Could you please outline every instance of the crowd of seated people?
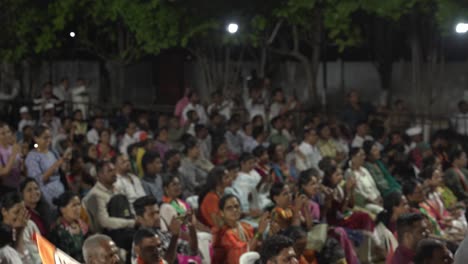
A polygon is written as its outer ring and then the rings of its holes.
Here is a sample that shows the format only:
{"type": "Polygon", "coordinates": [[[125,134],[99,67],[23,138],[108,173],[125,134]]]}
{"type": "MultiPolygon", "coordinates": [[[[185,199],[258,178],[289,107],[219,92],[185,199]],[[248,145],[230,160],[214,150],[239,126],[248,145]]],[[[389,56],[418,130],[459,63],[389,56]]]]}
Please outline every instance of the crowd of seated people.
{"type": "MultiPolygon", "coordinates": [[[[467,158],[464,137],[456,128],[432,132],[429,143],[423,140],[423,132],[407,115],[397,118],[403,111],[402,101],[397,101],[398,109],[383,111],[361,101],[356,91],[350,92],[342,115],[309,111],[293,98],[287,98],[281,89],[272,90],[269,79],[250,83],[243,98],[224,98],[221,91],[214,92],[206,108],[196,91],[189,89],[175,107],[174,114],[138,112],[127,101],[116,114],[103,115],[78,108],[68,111],[48,100],[35,114],[26,107],[20,109],[20,119],[15,123],[0,122],[0,263],[42,263],[34,236],[39,233],[77,261],[88,263],[305,263],[391,263],[453,263],[452,256],[463,243],[467,230],[468,180],[467,158]]],[[[47,84],[43,95],[55,98],[47,84]]]]}

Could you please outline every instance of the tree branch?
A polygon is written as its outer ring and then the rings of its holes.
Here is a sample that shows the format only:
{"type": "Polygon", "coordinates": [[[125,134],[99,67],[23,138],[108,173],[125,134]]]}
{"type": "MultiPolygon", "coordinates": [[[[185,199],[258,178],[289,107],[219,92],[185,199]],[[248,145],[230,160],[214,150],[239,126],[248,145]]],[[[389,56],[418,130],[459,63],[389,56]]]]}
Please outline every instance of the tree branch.
{"type": "Polygon", "coordinates": [[[277,22],[272,32],[272,33],[267,41],[267,45],[271,45],[276,37],[283,22],[282,18],[281,20],[277,22]]]}

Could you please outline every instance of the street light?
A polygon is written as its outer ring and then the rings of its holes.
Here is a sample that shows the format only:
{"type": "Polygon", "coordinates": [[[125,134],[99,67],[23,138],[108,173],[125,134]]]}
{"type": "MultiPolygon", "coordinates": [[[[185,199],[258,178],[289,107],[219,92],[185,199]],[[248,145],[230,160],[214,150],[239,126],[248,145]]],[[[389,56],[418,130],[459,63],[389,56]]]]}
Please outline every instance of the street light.
{"type": "Polygon", "coordinates": [[[74,33],[73,31],[69,33],[70,37],[73,38],[76,36],[75,31],[74,33]]]}
{"type": "Polygon", "coordinates": [[[459,34],[464,34],[468,32],[468,23],[458,23],[456,26],[455,31],[459,34]]]}
{"type": "Polygon", "coordinates": [[[238,24],[234,23],[230,23],[227,27],[227,31],[231,34],[235,34],[238,30],[239,27],[238,24]]]}

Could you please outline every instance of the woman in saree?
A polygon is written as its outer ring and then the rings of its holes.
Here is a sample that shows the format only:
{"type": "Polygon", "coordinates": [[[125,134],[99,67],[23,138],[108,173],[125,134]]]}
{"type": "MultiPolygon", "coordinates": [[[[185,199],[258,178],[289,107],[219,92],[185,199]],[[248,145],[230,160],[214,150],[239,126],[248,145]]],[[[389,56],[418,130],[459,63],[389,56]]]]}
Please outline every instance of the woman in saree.
{"type": "Polygon", "coordinates": [[[247,252],[257,250],[260,242],[268,224],[269,220],[269,213],[262,214],[257,232],[254,235],[254,229],[250,224],[240,221],[242,212],[239,199],[234,194],[227,194],[220,199],[219,208],[224,224],[221,228],[215,228],[213,232],[213,238],[214,258],[212,262],[213,263],[238,264],[240,256],[247,252]]]}

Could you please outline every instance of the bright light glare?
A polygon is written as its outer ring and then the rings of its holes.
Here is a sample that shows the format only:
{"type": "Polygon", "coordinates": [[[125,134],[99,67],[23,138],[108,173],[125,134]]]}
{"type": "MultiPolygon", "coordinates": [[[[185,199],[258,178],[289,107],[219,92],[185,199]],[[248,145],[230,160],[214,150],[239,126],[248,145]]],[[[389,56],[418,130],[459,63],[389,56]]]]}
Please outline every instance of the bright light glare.
{"type": "Polygon", "coordinates": [[[238,27],[239,28],[237,24],[233,23],[230,23],[227,28],[227,31],[232,34],[234,34],[238,31],[238,27]]]}
{"type": "Polygon", "coordinates": [[[74,33],[76,32],[70,32],[69,36],[70,34],[70,37],[74,38],[76,34],[74,33]]]}
{"type": "Polygon", "coordinates": [[[462,34],[467,33],[468,31],[468,23],[458,23],[455,30],[456,30],[457,33],[462,34]]]}
{"type": "Polygon", "coordinates": [[[34,148],[38,148],[38,144],[36,144],[38,143],[34,144],[34,148]]]}

